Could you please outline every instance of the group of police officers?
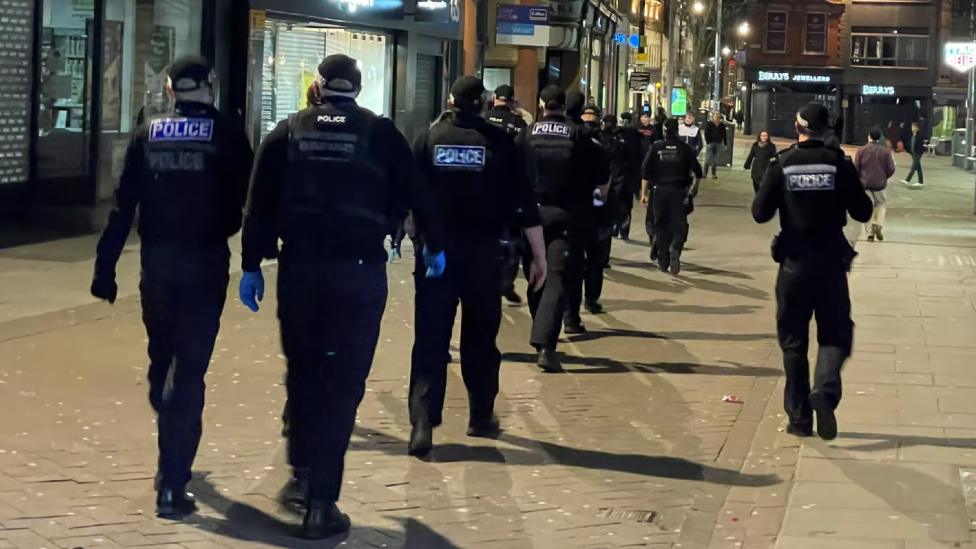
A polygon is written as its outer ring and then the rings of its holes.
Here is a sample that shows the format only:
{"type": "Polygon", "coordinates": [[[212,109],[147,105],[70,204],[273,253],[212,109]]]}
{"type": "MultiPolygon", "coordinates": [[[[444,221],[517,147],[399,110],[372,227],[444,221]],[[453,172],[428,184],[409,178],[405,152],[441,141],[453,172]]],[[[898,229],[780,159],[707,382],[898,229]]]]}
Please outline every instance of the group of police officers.
{"type": "MultiPolygon", "coordinates": [[[[528,302],[533,321],[530,339],[543,372],[562,372],[556,348],[560,333],[581,333],[580,306],[596,314],[613,234],[627,237],[635,194],[648,209],[648,229],[660,268],[677,274],[700,169],[696,151],[673,118],[622,126],[576,95],[551,85],[540,92],[540,117],[529,126],[512,108],[513,88],[500,86],[486,110],[483,81],[471,76],[459,78],[451,88],[450,110],[411,146],[390,121],[356,105],[363,81],[355,59],[333,54],[321,63],[308,107],[280,122],[261,144],[254,159],[246,136],[215,109],[214,72],[202,57],[183,58],[169,68],[169,90],[176,103],[171,113],[152,118],[132,139],[109,222],[99,243],[91,294],[113,303],[116,298],[115,267],[139,207],[143,317],[148,335],[150,401],[158,417],[157,515],[180,519],[197,508],[186,488],[201,435],[204,385],[227,289],[230,252],[226,240],[243,227],[240,300],[256,313],[265,291],[261,261],[278,259],[277,297],[282,346],[287,360],[285,423],[293,476],[281,499],[304,510],[302,537],[319,539],[348,530],[350,519],[338,510],[344,459],[375,352],[387,296],[386,261],[398,255],[384,249],[386,236],[407,233],[416,245],[415,332],[409,391],[410,455],[424,457],[433,449],[433,429],[442,423],[451,338],[459,303],[461,308],[460,370],[469,395],[468,436],[495,438],[501,433],[494,409],[502,357],[495,343],[501,320],[501,298],[521,301],[513,286],[519,262],[528,281],[528,302]]],[[[791,432],[809,435],[815,410],[821,435],[831,437],[832,412],[840,398],[840,366],[850,352],[851,332],[845,270],[851,253],[837,239],[846,208],[859,220],[870,205],[852,189],[845,159],[819,141],[820,112],[798,117],[797,129],[808,138],[771,169],[752,209],[757,221],[767,221],[779,210],[784,232],[779,240],[778,321],[788,376],[787,401],[791,432]],[[815,311],[820,328],[821,353],[812,391],[808,379],[806,326],[815,311]],[[845,261],[824,261],[841,251],[845,261]]]]}

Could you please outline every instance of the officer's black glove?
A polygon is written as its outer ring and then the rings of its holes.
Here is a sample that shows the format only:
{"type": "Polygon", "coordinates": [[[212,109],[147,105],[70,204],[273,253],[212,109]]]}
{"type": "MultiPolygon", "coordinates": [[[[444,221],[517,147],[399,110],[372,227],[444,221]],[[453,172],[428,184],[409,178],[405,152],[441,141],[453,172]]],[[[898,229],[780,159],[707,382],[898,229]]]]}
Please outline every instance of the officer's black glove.
{"type": "Polygon", "coordinates": [[[112,305],[117,300],[118,288],[114,276],[102,276],[96,275],[93,279],[90,290],[92,296],[102,300],[107,301],[112,305]]]}

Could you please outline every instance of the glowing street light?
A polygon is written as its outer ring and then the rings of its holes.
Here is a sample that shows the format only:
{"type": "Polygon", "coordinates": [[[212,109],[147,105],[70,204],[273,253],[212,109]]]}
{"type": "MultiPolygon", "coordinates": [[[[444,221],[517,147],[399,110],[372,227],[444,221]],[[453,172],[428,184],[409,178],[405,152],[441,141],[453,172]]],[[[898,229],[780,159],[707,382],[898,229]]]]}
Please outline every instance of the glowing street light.
{"type": "Polygon", "coordinates": [[[700,0],[696,0],[692,5],[692,9],[693,13],[697,15],[701,15],[705,10],[705,6],[700,0]]]}
{"type": "Polygon", "coordinates": [[[731,54],[731,49],[727,46],[726,46],[721,49],[722,56],[727,57],[731,54]]]}
{"type": "Polygon", "coordinates": [[[737,27],[737,32],[740,37],[744,37],[748,36],[751,32],[751,27],[748,21],[744,21],[737,27]]]}

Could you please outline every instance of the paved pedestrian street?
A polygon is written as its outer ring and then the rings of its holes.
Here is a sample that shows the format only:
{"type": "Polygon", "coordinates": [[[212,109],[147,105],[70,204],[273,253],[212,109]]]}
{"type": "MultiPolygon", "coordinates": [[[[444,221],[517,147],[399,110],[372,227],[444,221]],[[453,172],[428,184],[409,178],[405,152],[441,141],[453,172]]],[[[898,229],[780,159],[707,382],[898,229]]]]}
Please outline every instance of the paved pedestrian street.
{"type": "MultiPolygon", "coordinates": [[[[797,439],[783,432],[781,356],[775,338],[773,285],[776,271],[768,250],[777,225],[756,226],[748,210],[752,191],[747,172],[737,169],[703,182],[680,278],[649,268],[646,243],[615,241],[603,302],[606,314],[583,316],[589,333],[564,340],[566,375],[542,374],[534,364],[528,307],[506,305],[499,344],[504,354],[497,411],[505,431],[498,441],[465,437],[467,402],[454,344],[444,425],[435,431],[433,455],[425,462],[405,455],[409,424],[406,401],[413,333],[412,252],[389,269],[391,291],[379,347],[348,457],[341,507],[354,521],[348,537],[306,543],[294,537],[301,520],[276,504],[277,492],[288,478],[281,428],[283,366],[272,290],[256,315],[239,305],[234,275],[207,383],[204,433],[191,485],[202,510],[182,523],[154,518],[155,426],[147,398],[145,337],[136,290],[138,244],[131,241],[119,269],[123,295],[113,308],[87,297],[95,239],[88,237],[0,250],[0,549],[153,547],[171,549],[306,547],[516,548],[917,549],[976,546],[971,532],[976,500],[976,231],[973,218],[973,178],[940,158],[926,158],[926,190],[891,187],[885,243],[858,242],[859,256],[851,279],[855,316],[855,355],[847,366],[838,440],[797,439]]],[[[269,291],[275,287],[275,267],[265,267],[269,291]]],[[[899,177],[908,169],[907,155],[898,155],[899,177]]],[[[737,142],[737,168],[749,142],[737,142]]],[[[633,234],[643,236],[640,206],[633,234]]]]}

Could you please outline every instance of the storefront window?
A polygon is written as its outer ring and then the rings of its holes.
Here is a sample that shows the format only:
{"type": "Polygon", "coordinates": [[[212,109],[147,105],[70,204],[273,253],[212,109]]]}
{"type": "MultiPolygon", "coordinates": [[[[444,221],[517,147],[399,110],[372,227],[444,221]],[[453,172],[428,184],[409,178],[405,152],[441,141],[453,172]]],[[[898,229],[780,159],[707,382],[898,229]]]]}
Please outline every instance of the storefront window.
{"type": "Polygon", "coordinates": [[[362,106],[378,114],[389,116],[392,90],[391,59],[391,39],[385,34],[332,26],[274,20],[266,20],[261,63],[250,63],[251,68],[259,69],[260,73],[251,75],[255,93],[249,94],[249,125],[256,133],[253,137],[263,139],[281,120],[307,106],[306,92],[316,78],[318,66],[326,56],[340,52],[356,59],[363,74],[362,91],[357,101],[362,106]]]}
{"type": "Polygon", "coordinates": [[[490,92],[492,92],[498,87],[502,85],[512,85],[513,83],[512,69],[508,68],[485,68],[483,78],[485,88],[490,92]]]}
{"type": "Polygon", "coordinates": [[[29,174],[29,156],[32,76],[31,71],[33,63],[32,45],[33,39],[34,2],[27,0],[13,0],[0,3],[0,30],[5,38],[0,43],[0,55],[3,77],[0,81],[0,163],[0,184],[26,182],[29,174]]]}
{"type": "Polygon", "coordinates": [[[767,11],[765,46],[765,51],[772,53],[786,53],[787,47],[788,13],[781,11],[767,11]]]}
{"type": "Polygon", "coordinates": [[[124,164],[124,156],[132,132],[147,118],[170,109],[171,102],[165,91],[167,67],[176,59],[182,56],[201,53],[202,0],[105,0],[105,12],[102,24],[101,136],[99,144],[98,198],[106,198],[111,195],[124,164]]]}

